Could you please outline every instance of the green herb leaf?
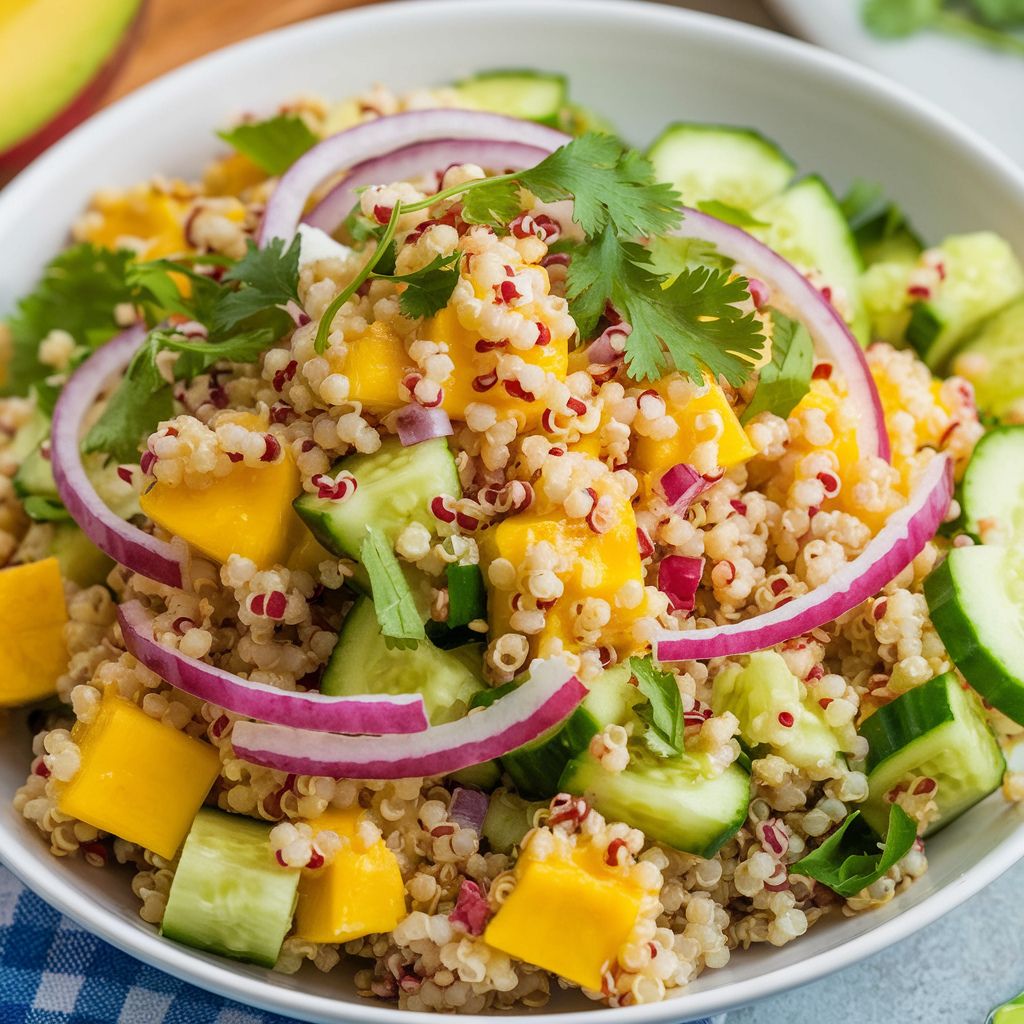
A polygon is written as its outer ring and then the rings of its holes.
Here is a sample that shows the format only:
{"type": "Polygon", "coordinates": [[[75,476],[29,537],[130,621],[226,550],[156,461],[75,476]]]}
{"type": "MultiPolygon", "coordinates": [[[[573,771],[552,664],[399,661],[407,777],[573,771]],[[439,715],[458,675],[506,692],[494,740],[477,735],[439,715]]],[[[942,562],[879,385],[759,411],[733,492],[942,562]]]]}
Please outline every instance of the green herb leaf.
{"type": "Polygon", "coordinates": [[[379,239],[386,226],[378,224],[362,214],[360,205],[357,201],[343,222],[343,227],[351,241],[358,243],[379,239]]]}
{"type": "Polygon", "coordinates": [[[891,806],[886,837],[880,851],[874,837],[850,828],[860,816],[859,810],[851,813],[836,832],[812,852],[789,867],[790,873],[807,876],[820,882],[841,896],[849,898],[877,880],[908,853],[917,838],[916,822],[895,802],[891,806]]]}
{"type": "Polygon", "coordinates": [[[217,135],[271,176],[278,176],[288,169],[296,160],[321,140],[300,117],[290,114],[282,114],[261,122],[243,123],[232,129],[218,132],[217,135]]]}
{"type": "Polygon", "coordinates": [[[755,227],[768,227],[767,223],[756,218],[749,212],[742,209],[717,200],[702,200],[697,203],[698,210],[726,222],[742,228],[755,227]]]}
{"type": "Polygon", "coordinates": [[[744,425],[761,412],[769,411],[782,418],[786,418],[809,391],[813,367],[813,342],[804,325],[772,309],[773,329],[771,345],[771,360],[760,369],[756,388],[750,402],[739,419],[744,425]]]}
{"type": "Polygon", "coordinates": [[[658,669],[649,655],[645,657],[632,657],[628,663],[640,691],[647,699],[647,703],[636,708],[636,712],[647,727],[644,739],[653,752],[665,756],[682,753],[683,747],[683,715],[680,691],[673,675],[658,669]]]}
{"type": "Polygon", "coordinates": [[[620,242],[612,229],[606,229],[589,244],[578,246],[573,250],[566,282],[571,314],[576,322],[581,337],[587,338],[592,336],[615,287],[616,273],[620,272],[625,261],[625,255],[620,242]]]}
{"type": "Polygon", "coordinates": [[[209,325],[214,334],[221,336],[260,315],[265,323],[272,323],[283,335],[290,327],[292,318],[281,308],[291,301],[298,302],[299,259],[301,240],[297,234],[287,249],[283,240],[274,237],[265,248],[258,248],[253,241],[247,240],[247,253],[225,273],[222,280],[225,285],[236,281],[240,286],[236,291],[226,291],[216,306],[209,325]]]}
{"type": "Polygon", "coordinates": [[[862,17],[867,28],[877,36],[885,38],[899,38],[908,36],[932,24],[940,12],[943,0],[864,0],[862,7],[862,17]]]}
{"type": "Polygon", "coordinates": [[[403,315],[412,319],[432,316],[446,306],[459,279],[460,273],[459,268],[461,253],[455,252],[447,255],[439,254],[428,264],[413,273],[402,275],[379,273],[374,272],[373,277],[406,285],[399,298],[400,311],[403,315]]]}
{"type": "Polygon", "coordinates": [[[17,308],[7,321],[12,337],[12,357],[0,393],[11,395],[27,395],[32,385],[39,385],[54,372],[53,368],[40,363],[38,357],[39,343],[54,329],[67,330],[81,347],[96,348],[119,330],[114,317],[115,306],[130,299],[130,290],[126,282],[126,269],[133,255],[128,249],[115,251],[83,243],[68,248],[48,264],[35,290],[20,301],[17,308]]]}
{"type": "Polygon", "coordinates": [[[462,198],[462,217],[469,223],[488,225],[499,231],[518,215],[521,209],[520,187],[517,181],[503,178],[483,180],[478,186],[467,189],[462,198]]]}
{"type": "Polygon", "coordinates": [[[911,227],[902,209],[888,198],[878,183],[857,179],[840,202],[840,206],[858,245],[861,249],[887,241],[901,231],[907,232],[912,239],[916,239],[916,234],[911,227]]]}
{"type": "Polygon", "coordinates": [[[383,636],[398,641],[398,646],[408,647],[419,641],[426,639],[423,622],[416,608],[412,592],[390,544],[384,534],[377,527],[367,526],[367,535],[360,548],[360,559],[369,576],[375,613],[383,636]]]}
{"type": "Polygon", "coordinates": [[[982,19],[990,24],[1004,27],[1024,25],[1024,0],[970,0],[971,4],[977,13],[982,19]]]}
{"type": "Polygon", "coordinates": [[[204,324],[209,324],[213,317],[218,303],[225,292],[221,284],[209,276],[198,273],[185,264],[166,259],[129,264],[126,277],[136,301],[147,307],[149,323],[154,324],[165,319],[170,314],[178,314],[204,324]],[[188,283],[188,295],[183,294],[180,282],[183,277],[188,283]]]}
{"type": "Polygon", "coordinates": [[[22,500],[22,505],[27,516],[35,522],[63,522],[71,519],[70,514],[62,503],[56,499],[38,495],[28,495],[22,500]]]}

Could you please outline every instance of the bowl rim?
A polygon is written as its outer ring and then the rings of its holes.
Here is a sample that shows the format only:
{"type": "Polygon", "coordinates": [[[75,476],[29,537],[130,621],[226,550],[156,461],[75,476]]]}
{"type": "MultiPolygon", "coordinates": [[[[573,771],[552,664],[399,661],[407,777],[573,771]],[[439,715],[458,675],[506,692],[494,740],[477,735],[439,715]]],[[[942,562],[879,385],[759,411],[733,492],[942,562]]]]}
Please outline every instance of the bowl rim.
{"type": "MultiPolygon", "coordinates": [[[[28,850],[19,840],[9,847],[0,842],[0,861],[41,898],[89,931],[141,961],[178,978],[244,1004],[305,1020],[359,1024],[435,1024],[436,1015],[369,1003],[351,1003],[299,991],[239,973],[227,963],[186,949],[111,912],[103,903],[78,888],[42,851],[28,850]]],[[[690,1019],[741,1006],[810,982],[876,953],[938,919],[1000,876],[1024,856],[1024,822],[1010,836],[954,880],[926,896],[921,902],[865,933],[793,964],[710,990],[685,991],[660,1003],[610,1009],[601,1007],[572,1012],[530,1014],[527,1019],[543,1024],[573,1021],[619,1020],[625,1024],[663,1024],[684,1014],[690,1019]]],[[[579,14],[614,21],[645,22],[653,31],[686,29],[724,45],[753,48],[799,63],[815,73],[843,81],[866,97],[887,101],[933,132],[973,151],[1024,198],[1024,171],[993,144],[928,101],[874,71],[832,53],[772,31],[715,15],[636,0],[563,0],[579,14]]],[[[145,109],[156,108],[197,70],[229,69],[234,61],[271,53],[283,41],[308,35],[313,40],[324,28],[365,22],[385,24],[394,19],[426,19],[466,13],[464,0],[400,0],[389,3],[335,12],[266,32],[207,54],[155,79],[88,119],[34,161],[0,191],[0,238],[6,229],[7,212],[21,203],[34,201],[59,174],[62,164],[89,146],[91,137],[145,109]]],[[[551,14],[550,0],[476,0],[476,13],[504,7],[520,13],[551,14]]],[[[493,1024],[498,1014],[463,1016],[469,1024],[493,1024]]],[[[0,838],[11,828],[0,820],[0,838]]]]}

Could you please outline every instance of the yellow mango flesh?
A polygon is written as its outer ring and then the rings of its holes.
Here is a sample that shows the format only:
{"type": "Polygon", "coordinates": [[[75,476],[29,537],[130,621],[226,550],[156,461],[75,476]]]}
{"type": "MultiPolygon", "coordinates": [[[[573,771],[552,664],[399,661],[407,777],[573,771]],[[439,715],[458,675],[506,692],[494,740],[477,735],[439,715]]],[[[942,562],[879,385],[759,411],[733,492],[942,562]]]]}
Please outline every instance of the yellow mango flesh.
{"type": "Polygon", "coordinates": [[[363,850],[357,835],[358,825],[363,812],[359,809],[339,810],[330,807],[323,815],[310,823],[315,833],[327,830],[336,832],[344,843],[329,866],[304,872],[300,882],[295,927],[297,937],[316,943],[343,943],[369,934],[390,932],[406,914],[405,888],[397,860],[381,839],[363,850]]]}
{"type": "Polygon", "coordinates": [[[107,691],[96,718],[90,723],[76,723],[71,736],[80,748],[81,764],[77,773],[63,789],[58,800],[58,810],[110,834],[139,845],[170,861],[176,854],[220,771],[220,757],[215,748],[149,716],[135,704],[107,691]]]}
{"type": "Polygon", "coordinates": [[[41,561],[0,570],[0,619],[3,623],[3,639],[0,645],[0,707],[13,707],[55,695],[57,678],[66,670],[68,658],[64,637],[67,614],[59,565],[57,558],[48,558],[41,561]]]}
{"type": "Polygon", "coordinates": [[[591,990],[601,990],[602,976],[630,936],[639,915],[645,892],[605,867],[595,852],[583,847],[564,857],[554,854],[541,861],[531,857],[527,851],[516,865],[517,884],[485,930],[486,943],[512,956],[552,972],[591,990]]]}
{"type": "Polygon", "coordinates": [[[252,187],[267,179],[267,174],[249,158],[243,154],[234,152],[210,164],[204,172],[204,186],[209,194],[217,196],[237,196],[247,189],[252,187]]]}
{"type": "Polygon", "coordinates": [[[152,259],[185,253],[188,248],[184,234],[184,226],[189,206],[184,200],[150,187],[141,187],[114,194],[97,196],[90,209],[100,215],[95,225],[89,225],[83,233],[86,240],[98,245],[113,249],[119,248],[125,240],[143,240],[145,244],[140,253],[140,258],[152,259]]]}
{"type": "Polygon", "coordinates": [[[718,464],[723,468],[728,468],[750,459],[757,453],[719,385],[713,382],[709,385],[707,392],[682,404],[673,403],[668,396],[668,379],[663,379],[652,385],[665,401],[667,414],[675,420],[679,428],[672,438],[663,439],[639,436],[634,454],[634,466],[644,472],[660,475],[679,463],[689,462],[694,448],[699,444],[715,438],[715,426],[698,427],[698,417],[708,413],[717,413],[722,422],[722,432],[718,439],[718,464]]]}
{"type": "Polygon", "coordinates": [[[300,520],[293,535],[295,539],[291,551],[286,560],[286,567],[293,571],[304,571],[314,576],[320,563],[326,560],[336,560],[316,539],[300,520]]]}
{"type": "Polygon", "coordinates": [[[206,489],[193,489],[184,485],[170,486],[158,481],[139,498],[144,513],[157,524],[216,561],[224,563],[232,553],[249,558],[262,570],[285,562],[297,538],[297,518],[291,503],[301,490],[300,476],[290,452],[285,449],[278,461],[257,467],[248,467],[239,463],[224,477],[216,479],[206,489]]]}
{"type": "MultiPolygon", "coordinates": [[[[456,419],[464,419],[466,406],[477,401],[496,407],[501,413],[517,412],[525,425],[534,425],[539,422],[545,404],[540,401],[528,402],[509,394],[500,382],[482,393],[473,388],[474,379],[491,371],[495,364],[494,353],[478,353],[475,347],[481,336],[466,329],[459,322],[455,311],[450,305],[425,322],[422,335],[429,340],[446,343],[455,368],[444,384],[443,409],[456,419]]],[[[547,345],[514,351],[525,363],[538,366],[562,380],[566,377],[568,366],[568,338],[553,337],[547,345]]]]}
{"type": "Polygon", "coordinates": [[[400,383],[413,363],[409,357],[401,340],[387,324],[374,321],[363,335],[347,342],[347,355],[340,365],[332,365],[332,370],[345,374],[349,380],[349,400],[360,402],[372,412],[385,413],[406,404],[399,394],[400,383]]]}

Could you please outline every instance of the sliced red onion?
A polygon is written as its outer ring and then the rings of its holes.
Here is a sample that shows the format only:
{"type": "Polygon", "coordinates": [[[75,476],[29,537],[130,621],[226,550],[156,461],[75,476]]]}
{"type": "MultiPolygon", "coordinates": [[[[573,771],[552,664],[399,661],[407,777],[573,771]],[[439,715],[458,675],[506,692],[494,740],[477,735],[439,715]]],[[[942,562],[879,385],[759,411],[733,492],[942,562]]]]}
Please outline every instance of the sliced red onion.
{"type": "Polygon", "coordinates": [[[305,206],[317,185],[338,172],[421,142],[458,139],[527,145],[550,152],[569,141],[569,137],[553,129],[531,122],[484,112],[454,109],[439,109],[404,112],[363,123],[328,138],[300,157],[280,179],[266,207],[259,233],[260,246],[276,237],[290,242],[302,217],[305,206]]]}
{"type": "Polygon", "coordinates": [[[691,465],[684,463],[680,463],[667,470],[660,479],[659,483],[667,502],[676,514],[682,514],[699,495],[705,492],[721,479],[721,473],[715,476],[702,474],[691,465]]]}
{"type": "Polygon", "coordinates": [[[154,640],[152,615],[137,601],[130,601],[118,607],[117,612],[126,648],[140,663],[177,688],[234,713],[280,725],[328,733],[408,734],[422,732],[429,724],[420,694],[352,697],[331,697],[319,693],[286,691],[270,685],[245,679],[163,646],[154,640]]]}
{"type": "Polygon", "coordinates": [[[398,411],[395,417],[395,427],[402,445],[408,447],[435,438],[450,436],[454,433],[451,421],[447,413],[439,407],[426,408],[416,403],[411,403],[398,411]]]}
{"type": "Polygon", "coordinates": [[[704,629],[662,632],[655,636],[656,657],[661,663],[737,655],[770,648],[835,620],[871,597],[900,573],[916,556],[933,536],[945,517],[953,496],[953,467],[948,455],[940,454],[925,468],[906,506],[890,517],[886,525],[872,540],[859,556],[836,571],[827,583],[771,611],[737,623],[704,629]]]}
{"type": "Polygon", "coordinates": [[[696,593],[701,581],[705,562],[704,557],[694,557],[671,555],[664,558],[659,565],[658,580],[658,589],[669,597],[673,610],[691,611],[694,607],[696,593]]]}
{"type": "Polygon", "coordinates": [[[332,234],[337,230],[358,200],[358,190],[364,186],[410,180],[430,171],[442,171],[453,164],[472,163],[493,171],[519,170],[536,165],[556,147],[532,145],[517,142],[471,138],[442,138],[412,144],[382,155],[370,158],[353,167],[337,185],[303,218],[303,222],[332,234]]]}
{"type": "Polygon", "coordinates": [[[77,368],[64,387],[54,409],[51,431],[51,463],[58,495],[75,522],[98,548],[122,565],[160,583],[177,588],[183,585],[183,558],[186,550],[154,537],[122,520],[102,501],[84,470],[80,448],[83,420],[111,379],[122,373],[147,336],[146,328],[140,325],[124,331],[99,349],[77,368]]]}
{"type": "Polygon", "coordinates": [[[473,829],[479,834],[482,829],[483,822],[489,806],[489,799],[488,795],[477,790],[458,787],[453,792],[449,813],[450,820],[457,823],[460,827],[473,829]]]}
{"type": "Polygon", "coordinates": [[[534,662],[529,680],[493,704],[455,721],[436,726],[396,743],[389,738],[365,737],[344,737],[245,721],[236,723],[231,740],[237,756],[252,763],[288,772],[337,778],[392,779],[443,775],[502,756],[537,737],[566,718],[588,693],[586,688],[559,659],[534,662]]]}
{"type": "Polygon", "coordinates": [[[631,332],[631,325],[625,322],[619,322],[608,327],[586,348],[586,355],[589,362],[605,365],[613,364],[622,358],[624,353],[626,340],[631,332]]]}
{"type": "Polygon", "coordinates": [[[856,431],[861,455],[875,455],[889,462],[891,451],[881,402],[862,349],[835,308],[808,279],[780,255],[740,228],[698,211],[686,207],[683,222],[673,233],[679,236],[711,242],[725,256],[740,264],[744,272],[756,275],[759,281],[786,298],[816,343],[819,353],[827,357],[843,377],[853,406],[861,413],[856,431]]]}

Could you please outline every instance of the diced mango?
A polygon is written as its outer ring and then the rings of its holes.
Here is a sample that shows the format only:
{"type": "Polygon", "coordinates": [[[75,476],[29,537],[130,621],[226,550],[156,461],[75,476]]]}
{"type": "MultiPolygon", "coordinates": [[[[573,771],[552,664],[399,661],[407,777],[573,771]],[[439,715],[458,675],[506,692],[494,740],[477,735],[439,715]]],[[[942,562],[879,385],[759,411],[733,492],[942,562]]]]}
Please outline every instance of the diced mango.
{"type": "Polygon", "coordinates": [[[359,808],[344,810],[329,808],[322,816],[309,823],[315,832],[329,830],[338,834],[343,844],[330,865],[304,873],[300,883],[295,926],[297,937],[316,943],[343,943],[369,934],[390,932],[406,914],[405,890],[400,868],[394,855],[380,839],[365,849],[357,833],[363,812],[359,808]]]}
{"type": "Polygon", "coordinates": [[[141,185],[130,189],[97,195],[83,224],[82,235],[87,241],[110,248],[118,248],[126,244],[137,246],[141,243],[140,257],[150,259],[181,254],[189,250],[184,235],[184,226],[189,204],[184,200],[150,185],[141,185]]]}
{"type": "Polygon", "coordinates": [[[215,748],[149,716],[136,705],[108,690],[93,722],[75,724],[71,737],[79,746],[81,758],[80,768],[58,797],[58,810],[108,833],[141,846],[168,860],[175,856],[220,771],[220,757],[215,748]]]}
{"type": "Polygon", "coordinates": [[[158,481],[139,498],[144,513],[157,524],[221,564],[233,553],[249,558],[262,570],[285,562],[297,537],[296,527],[297,517],[291,504],[301,489],[300,475],[290,452],[285,448],[277,461],[256,467],[248,467],[239,463],[226,476],[217,479],[204,489],[193,489],[184,485],[170,486],[158,481]]]}
{"type": "Polygon", "coordinates": [[[64,637],[67,614],[58,559],[51,557],[41,561],[0,570],[0,619],[3,623],[3,640],[0,644],[0,707],[10,707],[46,698],[56,693],[56,680],[66,670],[68,657],[64,637]]]}
{"type": "MultiPolygon", "coordinates": [[[[797,419],[808,410],[817,409],[822,411],[833,435],[832,440],[821,448],[832,452],[836,457],[840,474],[848,474],[855,470],[860,460],[860,455],[856,431],[856,414],[851,410],[844,390],[831,380],[813,378],[809,391],[790,414],[790,419],[797,419]]],[[[811,451],[811,447],[802,437],[794,440],[794,445],[811,451]]]]}
{"type": "MultiPolygon", "coordinates": [[[[645,614],[643,603],[635,609],[616,608],[614,602],[616,593],[628,582],[645,580],[637,540],[635,515],[632,506],[612,481],[599,481],[594,489],[613,498],[611,526],[605,533],[596,533],[582,520],[569,520],[561,510],[545,513],[528,511],[508,518],[481,536],[481,554],[486,563],[501,556],[517,567],[524,562],[528,549],[545,540],[555,549],[559,564],[555,570],[564,585],[564,593],[547,612],[545,627],[533,640],[536,656],[553,653],[553,641],[560,640],[566,649],[574,649],[573,629],[578,603],[588,597],[602,598],[614,606],[612,621],[602,634],[602,642],[618,649],[630,645],[630,629],[635,619],[645,614]]],[[[507,631],[513,593],[492,588],[489,597],[489,616],[493,634],[507,631]]]]}
{"type": "MultiPolygon", "coordinates": [[[[478,353],[475,348],[480,335],[461,326],[453,306],[448,306],[424,324],[422,336],[433,341],[447,343],[455,368],[444,384],[443,409],[456,419],[464,419],[466,406],[475,402],[482,402],[493,406],[504,413],[515,412],[521,415],[524,425],[534,425],[539,422],[545,404],[539,400],[530,402],[510,395],[500,382],[482,393],[473,388],[474,379],[491,371],[495,364],[494,353],[478,353]]],[[[566,377],[568,365],[568,338],[553,336],[548,344],[515,353],[527,363],[538,366],[562,380],[566,377]]]]}
{"type": "Polygon", "coordinates": [[[543,968],[591,990],[601,990],[603,974],[628,939],[639,917],[645,892],[604,865],[598,853],[586,845],[567,854],[556,851],[543,860],[532,857],[528,846],[516,865],[517,884],[485,930],[484,939],[490,945],[514,957],[543,968]]]}
{"type": "Polygon", "coordinates": [[[339,366],[337,360],[332,361],[332,369],[347,376],[349,380],[349,400],[363,403],[371,412],[384,413],[398,408],[405,403],[399,394],[400,383],[413,364],[401,340],[387,323],[376,321],[371,323],[365,333],[347,342],[347,355],[339,366]]]}
{"type": "Polygon", "coordinates": [[[314,575],[320,563],[326,560],[335,560],[335,556],[331,555],[316,539],[299,519],[293,535],[293,542],[291,550],[285,563],[287,568],[293,571],[302,571],[314,575]]]}
{"type": "Polygon", "coordinates": [[[638,438],[634,455],[634,465],[643,472],[660,475],[679,463],[689,462],[694,449],[698,444],[714,439],[718,430],[716,423],[698,423],[699,418],[713,412],[721,421],[721,432],[718,436],[718,466],[728,468],[752,458],[757,452],[739,421],[721,387],[712,381],[705,393],[681,404],[673,403],[669,397],[670,377],[661,379],[652,386],[665,400],[667,413],[675,420],[679,428],[673,437],[661,440],[645,437],[638,438]]]}
{"type": "Polygon", "coordinates": [[[238,196],[244,191],[267,179],[267,174],[249,158],[242,153],[234,152],[207,165],[203,179],[207,193],[216,196],[238,196]]]}

